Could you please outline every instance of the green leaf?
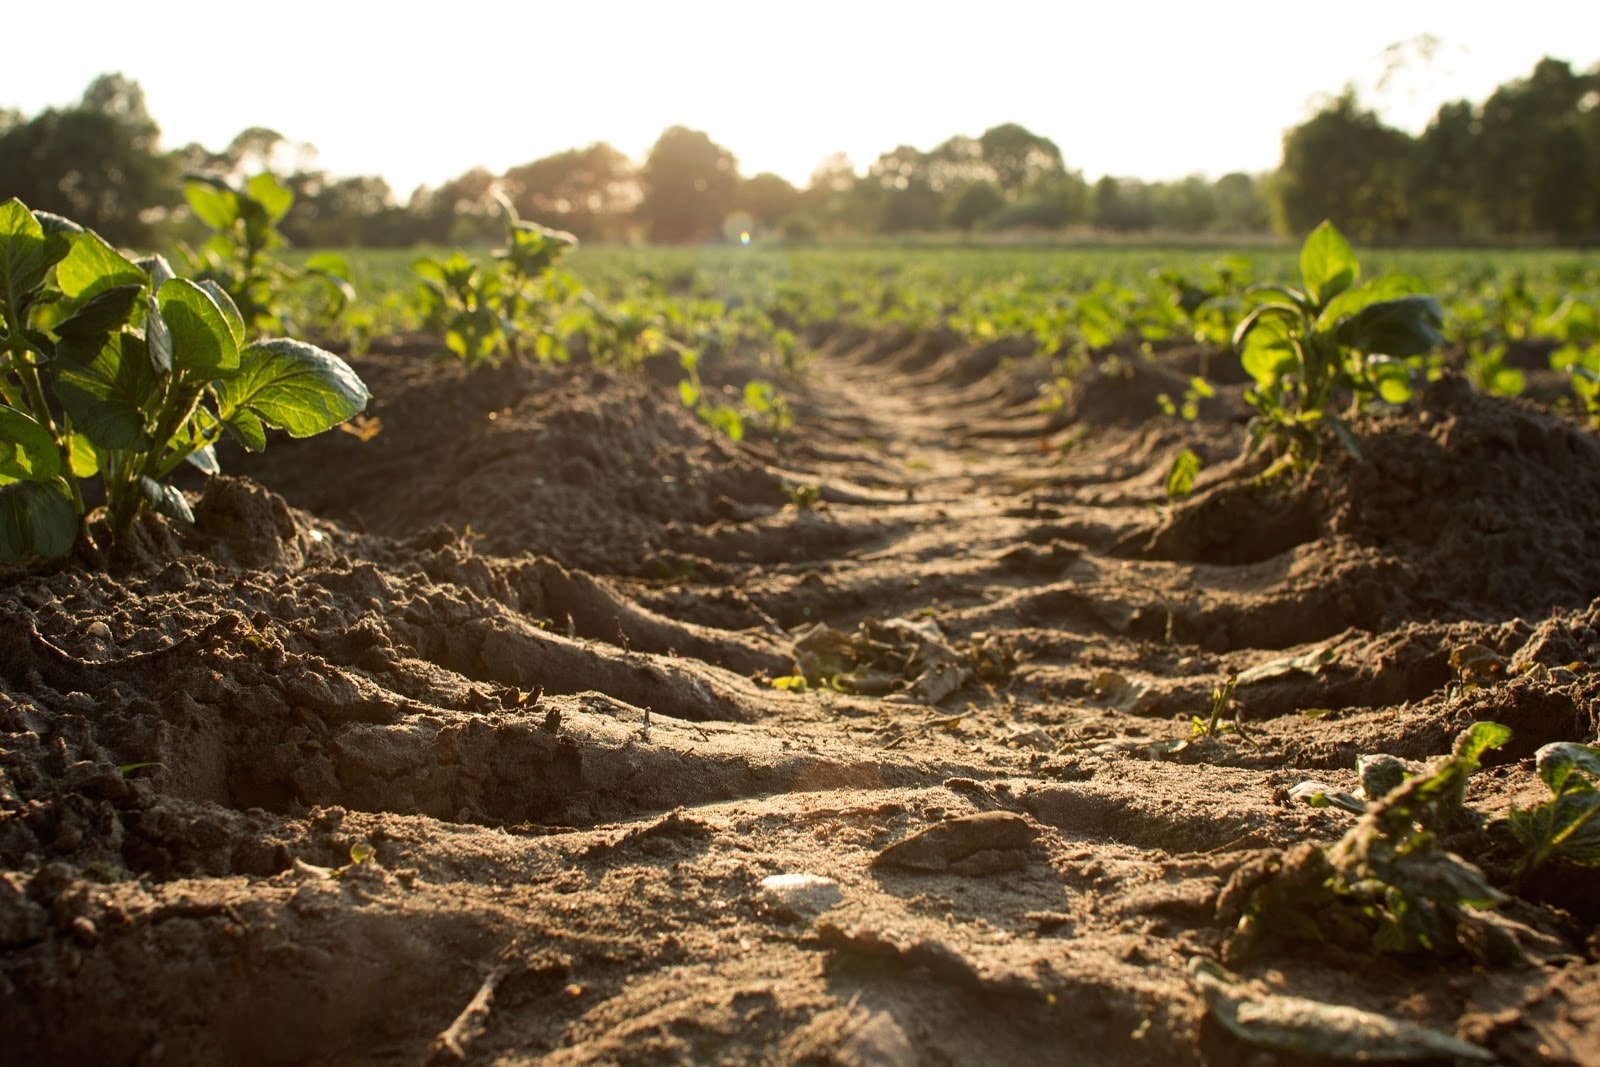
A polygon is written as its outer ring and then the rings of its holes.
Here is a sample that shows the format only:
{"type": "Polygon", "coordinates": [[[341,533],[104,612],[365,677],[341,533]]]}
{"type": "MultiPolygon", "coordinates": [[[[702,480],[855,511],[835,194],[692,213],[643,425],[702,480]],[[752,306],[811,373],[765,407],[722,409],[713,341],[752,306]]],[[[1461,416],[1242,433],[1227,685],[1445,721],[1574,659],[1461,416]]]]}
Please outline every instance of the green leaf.
{"type": "Polygon", "coordinates": [[[70,251],[72,240],[64,233],[47,234],[37,218],[16,197],[0,204],[0,311],[9,330],[23,328],[27,324],[17,321],[24,308],[43,285],[48,271],[70,251]]]}
{"type": "Polygon", "coordinates": [[[1165,492],[1168,500],[1177,500],[1185,498],[1192,493],[1195,480],[1202,466],[1201,458],[1190,449],[1185,448],[1175,458],[1169,469],[1165,483],[1165,492]]]}
{"type": "Polygon", "coordinates": [[[251,177],[245,186],[246,195],[260,205],[264,211],[268,222],[274,224],[281,220],[287,213],[295,199],[293,191],[270,172],[262,172],[251,177]]]}
{"type": "Polygon", "coordinates": [[[70,495],[59,481],[43,482],[23,481],[0,487],[0,560],[18,560],[32,553],[47,558],[57,558],[68,554],[77,536],[79,519],[70,495]]]}
{"type": "Polygon", "coordinates": [[[186,498],[180,490],[142,475],[138,480],[139,491],[145,500],[153,510],[167,517],[190,523],[194,523],[194,516],[186,498]]]}
{"type": "Polygon", "coordinates": [[[213,445],[208,444],[184,457],[186,461],[206,474],[214,476],[221,474],[222,470],[213,445]]]}
{"type": "Polygon", "coordinates": [[[165,257],[158,253],[138,260],[138,266],[148,275],[150,288],[153,292],[159,289],[165,282],[174,278],[176,274],[165,257]]]}
{"type": "Polygon", "coordinates": [[[0,405],[0,484],[24,481],[46,482],[56,477],[61,467],[60,451],[49,431],[29,414],[8,406],[0,405]]]}
{"type": "Polygon", "coordinates": [[[54,387],[62,405],[72,419],[74,426],[99,448],[114,450],[145,450],[153,444],[146,430],[145,408],[157,401],[160,392],[142,340],[131,334],[113,334],[97,349],[80,351],[64,342],[58,348],[59,359],[54,368],[54,387]]]}
{"type": "Polygon", "coordinates": [[[100,449],[81,432],[74,432],[71,436],[70,468],[72,476],[79,479],[88,479],[99,473],[102,468],[102,457],[100,449]]]}
{"type": "Polygon", "coordinates": [[[86,231],[73,239],[71,249],[56,267],[56,282],[64,295],[73,300],[81,300],[112,288],[130,285],[143,285],[147,280],[145,272],[92,231],[86,231]]]}
{"type": "Polygon", "coordinates": [[[135,271],[136,282],[100,289],[75,312],[55,327],[56,335],[87,348],[99,347],[111,333],[119,331],[130,319],[144,289],[142,273],[135,271]]]}
{"type": "Polygon", "coordinates": [[[1235,334],[1235,345],[1240,353],[1241,366],[1262,390],[1273,390],[1285,375],[1293,372],[1298,363],[1292,339],[1292,324],[1297,313],[1289,305],[1271,304],[1254,309],[1241,323],[1235,334]]]}
{"type": "Polygon", "coordinates": [[[527,277],[536,277],[549,270],[560,255],[577,244],[577,239],[571,234],[547,228],[532,222],[514,222],[510,229],[508,247],[499,255],[514,265],[518,272],[527,277]]]}
{"type": "Polygon", "coordinates": [[[244,345],[245,324],[241,313],[232,298],[221,285],[212,279],[201,279],[198,284],[212,299],[222,313],[231,333],[236,347],[244,345]]]}
{"type": "Polygon", "coordinates": [[[1526,377],[1520,369],[1502,366],[1494,369],[1489,375],[1485,385],[1488,391],[1493,395],[1511,397],[1520,395],[1526,390],[1526,377]]]}
{"type": "Polygon", "coordinates": [[[1539,776],[1555,794],[1559,795],[1569,790],[1584,791],[1593,790],[1596,782],[1600,782],[1600,746],[1592,746],[1569,742],[1555,742],[1543,746],[1536,752],[1536,768],[1539,776]]]}
{"type": "Polygon", "coordinates": [[[1463,734],[1459,735],[1453,748],[1452,757],[1464,777],[1476,771],[1483,754],[1504,745],[1512,737],[1512,729],[1502,724],[1490,721],[1474,722],[1463,734]]]}
{"type": "Polygon", "coordinates": [[[1436,299],[1431,296],[1412,295],[1373,303],[1338,324],[1335,335],[1339,343],[1366,354],[1381,354],[1401,358],[1425,354],[1444,342],[1443,313],[1436,299]]]}
{"type": "Polygon", "coordinates": [[[1343,419],[1337,416],[1319,414],[1316,421],[1326,426],[1334,433],[1335,437],[1350,455],[1357,460],[1361,460],[1362,456],[1358,442],[1349,424],[1343,419]]]}
{"type": "Polygon", "coordinates": [[[1383,400],[1389,403],[1398,405],[1407,402],[1413,394],[1412,377],[1412,370],[1409,364],[1402,360],[1385,357],[1370,357],[1367,362],[1369,373],[1376,382],[1378,391],[1383,400]]]}
{"type": "Polygon", "coordinates": [[[255,441],[264,446],[260,423],[282,428],[295,437],[305,437],[328,430],[363,410],[369,401],[368,389],[344,360],[311,344],[289,339],[269,339],[248,345],[241,353],[239,374],[220,383],[217,394],[220,416],[249,443],[255,441]]]}
{"type": "Polygon", "coordinates": [[[1568,792],[1553,800],[1551,816],[1552,831],[1551,836],[1555,841],[1555,854],[1572,862],[1588,866],[1600,866],[1600,792],[1592,791],[1584,792],[1568,792]]]}
{"type": "Polygon", "coordinates": [[[161,318],[171,335],[173,367],[180,369],[190,369],[213,375],[238,369],[240,352],[232,327],[223,311],[205,288],[187,279],[178,278],[161,285],[158,295],[161,318]]]}
{"type": "Polygon", "coordinates": [[[146,353],[152,370],[161,375],[171,374],[173,360],[174,342],[170,331],[162,316],[156,295],[152,293],[147,298],[147,308],[145,332],[146,353]]]}
{"type": "Polygon", "coordinates": [[[191,178],[184,190],[184,196],[195,216],[207,226],[214,230],[227,230],[240,218],[240,204],[238,195],[219,180],[207,178],[191,178]]]}
{"type": "Polygon", "coordinates": [[[1319,308],[1354,284],[1358,276],[1359,269],[1349,243],[1330,221],[1325,220],[1307,238],[1302,247],[1300,259],[1302,277],[1309,296],[1319,308]]]}

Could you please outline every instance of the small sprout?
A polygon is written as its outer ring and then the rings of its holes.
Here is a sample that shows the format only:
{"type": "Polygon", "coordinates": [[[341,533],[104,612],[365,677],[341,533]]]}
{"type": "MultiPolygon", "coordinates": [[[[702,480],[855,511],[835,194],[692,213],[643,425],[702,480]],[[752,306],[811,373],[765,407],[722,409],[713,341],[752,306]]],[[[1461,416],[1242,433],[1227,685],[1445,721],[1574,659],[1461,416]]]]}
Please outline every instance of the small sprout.
{"type": "Polygon", "coordinates": [[[790,501],[798,511],[811,511],[821,499],[821,489],[819,485],[807,483],[790,488],[788,494],[790,501]]]}
{"type": "Polygon", "coordinates": [[[1225,733],[1236,733],[1243,739],[1248,740],[1241,729],[1236,717],[1231,723],[1221,721],[1232,702],[1232,696],[1237,684],[1237,678],[1231,675],[1225,682],[1213,688],[1209,716],[1206,720],[1196,715],[1192,719],[1192,729],[1194,737],[1217,737],[1225,733]]]}
{"type": "Polygon", "coordinates": [[[135,771],[145,768],[159,767],[164,768],[164,763],[157,761],[142,761],[119,765],[117,769],[120,774],[126,776],[135,771]]]}
{"type": "Polygon", "coordinates": [[[1168,500],[1174,501],[1186,498],[1193,492],[1195,480],[1202,466],[1202,459],[1192,450],[1185,448],[1175,457],[1166,477],[1165,492],[1168,500]]]}

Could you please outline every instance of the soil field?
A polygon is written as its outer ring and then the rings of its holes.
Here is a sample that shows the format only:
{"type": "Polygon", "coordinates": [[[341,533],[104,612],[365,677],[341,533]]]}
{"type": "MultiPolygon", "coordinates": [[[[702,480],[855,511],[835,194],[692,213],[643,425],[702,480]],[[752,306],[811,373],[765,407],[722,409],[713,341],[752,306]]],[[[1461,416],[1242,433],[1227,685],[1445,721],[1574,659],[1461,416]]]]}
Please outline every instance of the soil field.
{"type": "MultiPolygon", "coordinates": [[[[1157,393],[1179,394],[1206,354],[1189,348],[1099,361],[1054,412],[1038,408],[1051,369],[1024,345],[962,346],[952,334],[812,330],[813,372],[788,390],[798,423],[780,439],[729,443],[680,408],[670,367],[628,377],[589,369],[461,368],[424,343],[381,345],[356,367],[375,395],[367,439],[343,432],[222,459],[230,475],[196,486],[193,529],[147,520],[115,558],[9,569],[0,584],[0,1061],[45,1064],[1277,1064],[1341,1059],[1600,1064],[1600,879],[1554,863],[1432,955],[1382,954],[1338,937],[1240,934],[1254,892],[1292,878],[1310,843],[1338,841],[1359,817],[1290,794],[1308,778],[1353,792],[1357,756],[1386,753],[1424,767],[1480,719],[1514,731],[1469,782],[1465,802],[1484,819],[1547,796],[1531,757],[1542,744],[1595,738],[1600,653],[1600,441],[1530,402],[1486,398],[1447,377],[1409,406],[1359,423],[1360,462],[1335,449],[1304,483],[1256,487],[1239,384],[1224,385],[1192,424],[1154,416],[1157,393]],[[1207,460],[1193,498],[1174,507],[1162,493],[1170,459],[1186,445],[1207,460]],[[1192,727],[1230,677],[1239,680],[1210,735],[1192,727]]],[[[1511,864],[1472,827],[1445,841],[1506,888],[1511,864]]]]}

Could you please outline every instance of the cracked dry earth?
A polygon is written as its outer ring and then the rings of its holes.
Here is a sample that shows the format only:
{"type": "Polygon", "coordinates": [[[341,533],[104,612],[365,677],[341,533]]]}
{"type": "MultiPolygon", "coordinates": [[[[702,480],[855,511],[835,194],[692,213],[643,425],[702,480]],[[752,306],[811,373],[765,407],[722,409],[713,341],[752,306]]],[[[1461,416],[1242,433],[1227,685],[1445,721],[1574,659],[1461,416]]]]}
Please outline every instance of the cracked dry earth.
{"type": "Polygon", "coordinates": [[[1360,423],[1363,463],[1333,453],[1303,485],[1253,488],[1238,383],[1224,386],[1193,425],[1154,416],[1158,392],[1179,393],[1206,353],[1186,349],[1100,360],[1054,412],[1038,409],[1050,366],[1016,343],[968,349],[947,335],[814,330],[815,364],[791,393],[799,424],[780,441],[726,442],[678,408],[670,374],[441,365],[428,344],[396,342],[360,361],[378,433],[280,442],[197,490],[193,529],[147,522],[115,557],[10,569],[0,582],[0,1060],[50,1064],[1317,1063],[1316,1054],[1397,1056],[1394,1044],[1287,1046],[1234,1034],[1188,960],[1227,958],[1246,1002],[1291,995],[1379,1012],[1451,1040],[1407,1055],[1573,1064],[1600,1062],[1599,894],[1591,871],[1558,870],[1500,909],[1527,949],[1516,963],[1409,959],[1309,947],[1228,955],[1233,923],[1218,899],[1236,869],[1301,842],[1337,840],[1355,817],[1289,796],[1308,777],[1351,790],[1358,754],[1436,759],[1473,720],[1505,722],[1515,735],[1472,780],[1467,803],[1488,816],[1542,796],[1529,757],[1544,742],[1594,738],[1600,637],[1600,445],[1590,433],[1526,403],[1487,399],[1445,379],[1409,407],[1360,423]],[[1169,507],[1161,491],[1170,458],[1187,445],[1208,461],[1190,501],[1169,507]],[[1235,674],[1231,734],[1193,736],[1214,687],[1235,674]],[[1450,661],[1464,647],[1495,669],[1467,684],[1450,661]],[[798,670],[844,687],[774,688],[798,670]]]}

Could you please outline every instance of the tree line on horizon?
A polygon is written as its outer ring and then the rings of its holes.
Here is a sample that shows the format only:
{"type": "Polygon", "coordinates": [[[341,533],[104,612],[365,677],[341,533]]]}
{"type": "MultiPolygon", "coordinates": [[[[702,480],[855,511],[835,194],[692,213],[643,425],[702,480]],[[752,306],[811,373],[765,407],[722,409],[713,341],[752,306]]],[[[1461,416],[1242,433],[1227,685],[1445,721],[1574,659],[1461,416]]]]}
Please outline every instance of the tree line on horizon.
{"type": "Polygon", "coordinates": [[[677,125],[665,130],[641,164],[604,142],[567,150],[495,173],[479,166],[400,202],[385,180],[374,176],[341,177],[304,165],[314,151],[270,129],[250,127],[216,153],[196,143],[165,151],[138,83],[115,73],[95,78],[76,105],[27,116],[0,108],[0,200],[16,196],[33,208],[65,214],[121,245],[147,246],[188,236],[193,227],[181,194],[184,174],[236,179],[272,168],[297,195],[281,230],[303,247],[474,244],[493,240],[502,231],[497,196],[508,198],[521,216],[572,232],[583,240],[679,243],[727,239],[745,231],[795,241],[937,233],[1080,232],[1296,236],[1327,218],[1365,242],[1539,241],[1586,244],[1600,234],[1600,68],[1578,73],[1566,61],[1544,58],[1528,77],[1503,84],[1482,105],[1461,101],[1443,104],[1420,137],[1387,126],[1348,88],[1283,136],[1283,158],[1276,172],[1157,182],[1108,175],[1093,182],[1068,167],[1058,144],[1013,122],[949,139],[927,151],[901,144],[858,172],[842,154],[825,159],[803,189],[770,172],[743,177],[734,154],[702,132],[677,125]]]}

